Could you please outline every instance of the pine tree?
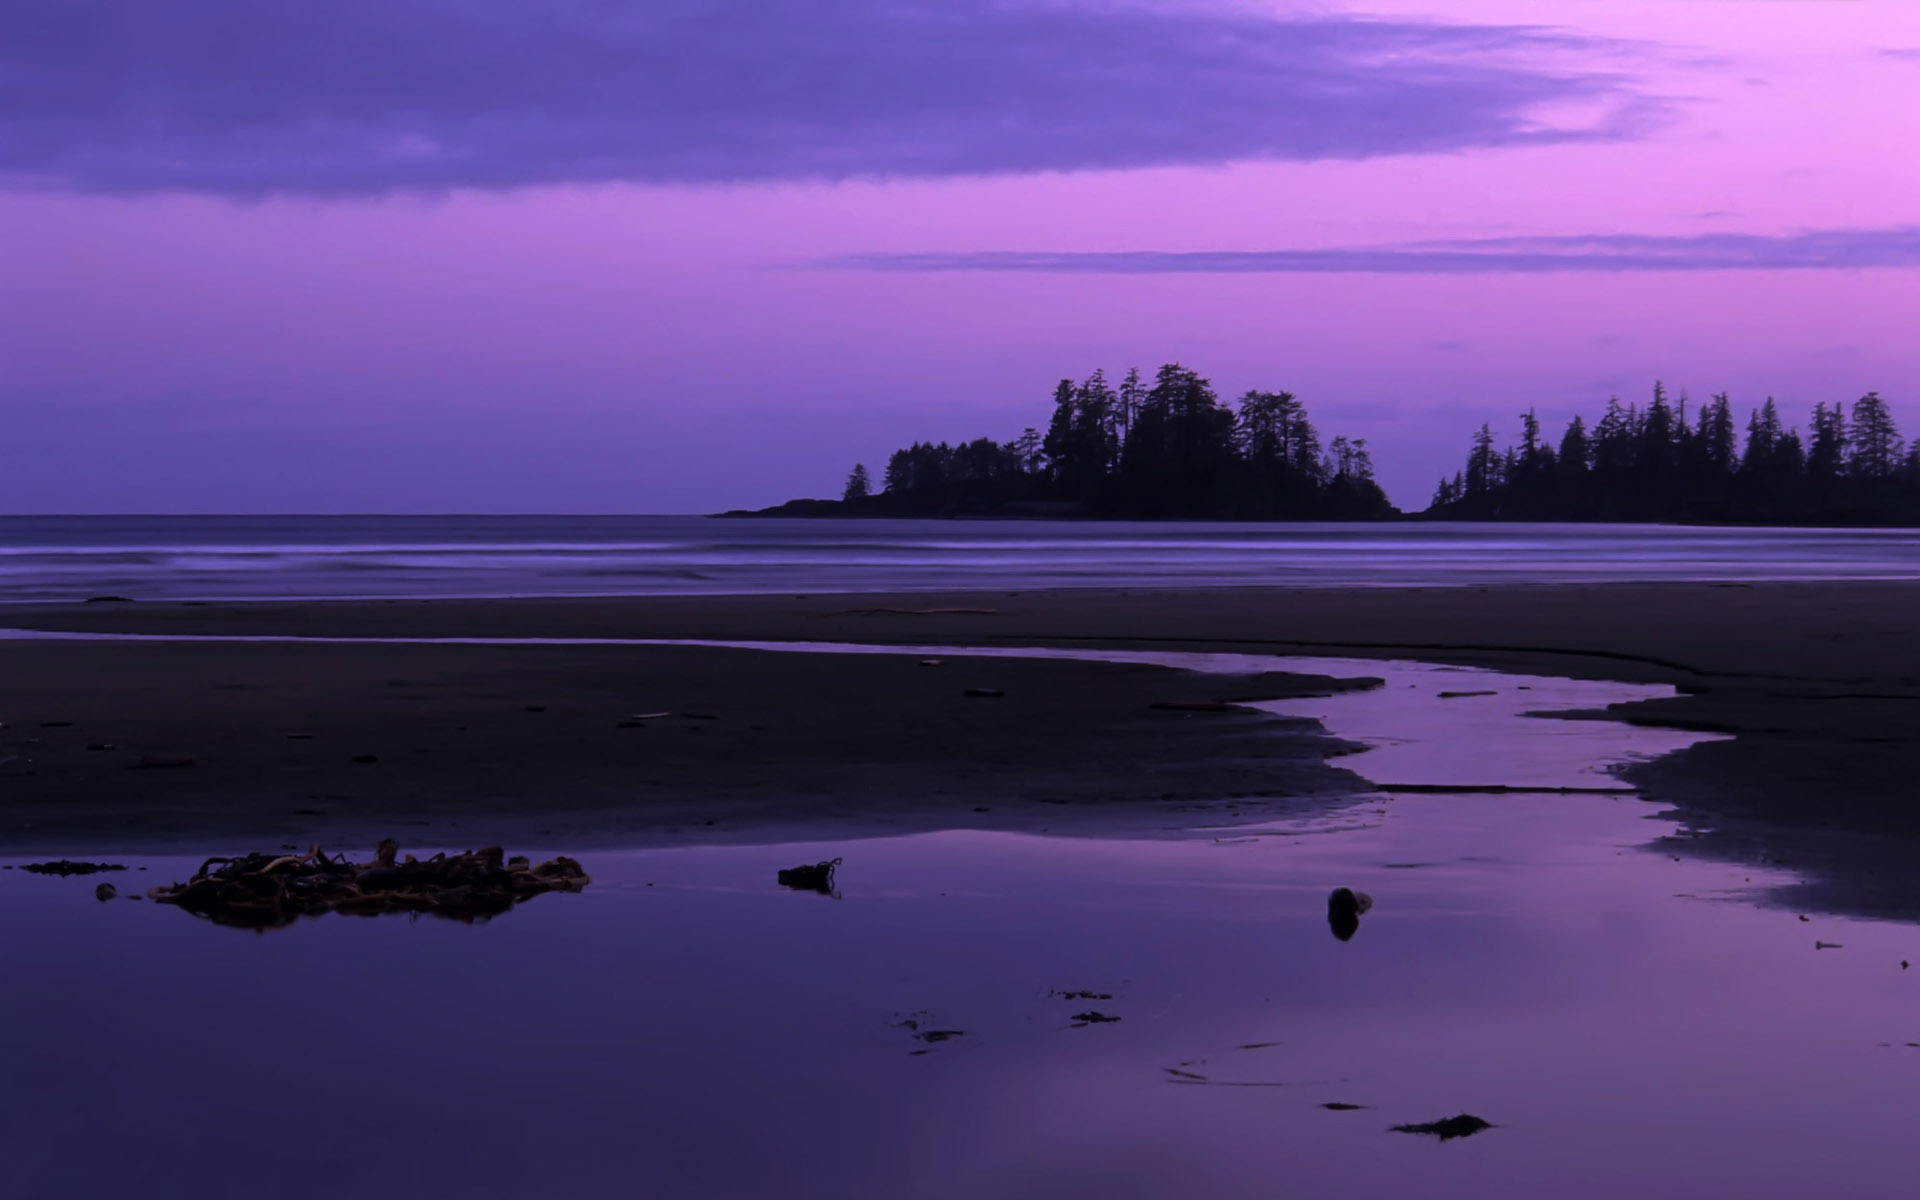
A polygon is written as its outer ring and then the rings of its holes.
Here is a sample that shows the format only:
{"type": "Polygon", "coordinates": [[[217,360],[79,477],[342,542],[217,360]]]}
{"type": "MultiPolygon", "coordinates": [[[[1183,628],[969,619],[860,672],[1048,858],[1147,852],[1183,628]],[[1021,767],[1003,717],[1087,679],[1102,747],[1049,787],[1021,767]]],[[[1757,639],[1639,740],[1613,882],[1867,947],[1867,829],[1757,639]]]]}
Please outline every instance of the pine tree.
{"type": "Polygon", "coordinates": [[[1830,408],[1822,401],[1816,404],[1806,458],[1806,471],[1815,488],[1825,495],[1844,470],[1848,456],[1848,436],[1844,409],[1837,404],[1830,408]]]}
{"type": "Polygon", "coordinates": [[[1729,396],[1724,392],[1713,395],[1700,413],[1698,436],[1701,462],[1714,479],[1723,480],[1735,471],[1737,463],[1737,435],[1729,396]]]}
{"type": "Polygon", "coordinates": [[[867,467],[863,464],[856,464],[848,476],[843,491],[842,501],[853,501],[866,499],[871,493],[871,480],[867,467]]]}
{"type": "Polygon", "coordinates": [[[1870,391],[1855,401],[1852,412],[1852,425],[1847,462],[1847,473],[1861,479],[1884,480],[1898,473],[1905,447],[1889,408],[1876,392],[1870,391]]]}

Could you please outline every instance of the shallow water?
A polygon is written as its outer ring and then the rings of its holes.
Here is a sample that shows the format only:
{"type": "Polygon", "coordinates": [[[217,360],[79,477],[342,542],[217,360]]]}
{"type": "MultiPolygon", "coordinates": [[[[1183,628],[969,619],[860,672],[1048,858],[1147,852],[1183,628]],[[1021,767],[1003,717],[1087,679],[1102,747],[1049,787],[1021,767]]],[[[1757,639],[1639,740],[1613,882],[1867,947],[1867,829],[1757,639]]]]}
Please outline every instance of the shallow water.
{"type": "MultiPolygon", "coordinates": [[[[1619,794],[1366,797],[1313,820],[1111,839],[958,831],[885,839],[581,853],[595,880],[582,896],[544,896],[487,924],[328,916],[265,935],[217,927],[149,901],[93,900],[102,878],[128,893],[187,876],[195,860],[124,859],[139,870],[66,880],[0,870],[8,923],[0,1019],[8,1044],[0,1091],[0,1154],[12,1195],[332,1196],[352,1187],[474,1197],[601,1193],[695,1197],[1351,1196],[1356,1197],[1909,1196],[1908,1114],[1920,1097],[1920,996],[1920,930],[1764,909],[1748,902],[1787,877],[1666,857],[1645,847],[1674,828],[1650,804],[1619,794]],[[779,867],[844,856],[834,898],[777,887],[779,867]],[[1351,942],[1332,936],[1325,897],[1342,885],[1377,898],[1351,942]],[[1387,1129],[1466,1111],[1497,1127],[1448,1144],[1387,1129]]],[[[1261,667],[1383,676],[1380,690],[1271,704],[1381,745],[1342,761],[1375,781],[1607,787],[1606,764],[1695,738],[1603,722],[1519,718],[1526,710],[1584,708],[1665,690],[1400,663],[1098,653],[1224,671],[1261,667]]]]}
{"type": "Polygon", "coordinates": [[[186,859],[129,860],[150,870],[67,880],[0,871],[10,930],[0,1020],[10,1042],[0,1092],[0,1140],[12,1195],[333,1196],[354,1179],[401,1193],[482,1197],[598,1193],[687,1197],[1357,1196],[1517,1197],[1911,1195],[1910,1117],[1920,1089],[1920,978],[1899,963],[1920,956],[1914,929],[1768,911],[1738,901],[1774,879],[1638,849],[1666,828],[1641,801],[1616,796],[1406,797],[1310,821],[1159,840],[1101,840],[958,832],[853,842],[591,853],[585,894],[543,897],[486,925],[328,916],[264,935],[213,926],[152,902],[94,901],[100,877],[129,891],[189,873],[186,859]],[[777,888],[777,868],[843,854],[839,899],[777,888]],[[1350,943],[1330,936],[1324,897],[1333,886],[1360,887],[1378,900],[1350,943]],[[1447,1144],[1386,1129],[1464,1111],[1497,1127],[1447,1144]],[[1093,1008],[1121,1020],[1075,1028],[1072,1016],[1093,1008]],[[961,1034],[929,1044],[906,1021],[961,1034]]]}
{"type": "Polygon", "coordinates": [[[68,600],[112,592],[140,599],[610,595],[1108,587],[1466,585],[1511,582],[1920,578],[1920,531],[1421,523],[1372,524],[875,520],[713,520],[697,517],[427,516],[126,517],[0,517],[0,601],[68,600]]]}

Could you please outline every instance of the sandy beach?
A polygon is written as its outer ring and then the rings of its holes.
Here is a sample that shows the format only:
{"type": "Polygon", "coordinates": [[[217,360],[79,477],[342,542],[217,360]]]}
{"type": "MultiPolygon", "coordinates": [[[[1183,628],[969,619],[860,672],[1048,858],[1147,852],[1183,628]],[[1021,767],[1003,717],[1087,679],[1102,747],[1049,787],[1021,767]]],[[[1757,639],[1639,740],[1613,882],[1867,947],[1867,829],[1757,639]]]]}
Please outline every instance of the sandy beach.
{"type": "MultiPolygon", "coordinates": [[[[1313,726],[1252,713],[1195,711],[1194,702],[1309,693],[1327,681],[1207,676],[1152,667],[1059,661],[799,654],[693,647],[0,641],[0,845],[61,852],[258,841],[344,843],[396,832],[429,843],[581,844],[770,837],[823,823],[876,832],[950,827],[1114,829],[1304,809],[1353,789],[1334,742],[1313,726]]],[[[1110,591],[541,600],[13,606],[0,624],[27,629],[196,636],[649,638],[1193,650],[1288,654],[1407,658],[1679,686],[1681,697],[1631,706],[1627,719],[1735,734],[1633,771],[1648,795],[1680,811],[1698,852],[1789,863],[1811,872],[1823,903],[1878,912],[1920,908],[1899,867],[1920,827],[1911,796],[1920,754],[1908,736],[1920,696],[1920,586],[1859,584],[1539,586],[1437,589],[1110,591]]]]}

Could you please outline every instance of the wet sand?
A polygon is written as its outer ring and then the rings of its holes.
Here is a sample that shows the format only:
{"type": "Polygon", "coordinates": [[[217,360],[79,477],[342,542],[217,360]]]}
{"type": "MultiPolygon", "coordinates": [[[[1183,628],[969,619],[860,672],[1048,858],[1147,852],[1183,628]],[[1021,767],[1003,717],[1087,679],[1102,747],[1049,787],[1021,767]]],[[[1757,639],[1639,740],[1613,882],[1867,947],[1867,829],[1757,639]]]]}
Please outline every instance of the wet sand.
{"type": "MultiPolygon", "coordinates": [[[[0,845],[149,845],[212,837],[347,838],[408,824],[430,839],[558,842],[769,835],[829,818],[899,831],[959,825],[1036,829],[1074,821],[1166,823],[1195,808],[1313,805],[1354,782],[1322,759],[1328,739],[1257,715],[1152,709],[1151,703],[1286,692],[1285,681],[1230,681],[1145,667],[1079,663],[791,655],[691,647],[490,647],[0,642],[0,845]],[[620,721],[652,711],[676,714],[622,729],[620,721]]],[[[0,613],[0,625],[44,629],[190,634],[684,638],[1001,646],[1044,645],[1416,658],[1583,677],[1677,684],[1687,695],[1630,706],[1628,719],[1736,734],[1635,770],[1636,783],[1678,810],[1698,852],[1780,861],[1815,873],[1813,896],[1833,907],[1876,912],[1920,912],[1920,889],[1901,869],[1919,843],[1920,584],[1838,584],[1511,586],[1468,589],[1113,591],[553,600],[19,606],[0,613]]]]}

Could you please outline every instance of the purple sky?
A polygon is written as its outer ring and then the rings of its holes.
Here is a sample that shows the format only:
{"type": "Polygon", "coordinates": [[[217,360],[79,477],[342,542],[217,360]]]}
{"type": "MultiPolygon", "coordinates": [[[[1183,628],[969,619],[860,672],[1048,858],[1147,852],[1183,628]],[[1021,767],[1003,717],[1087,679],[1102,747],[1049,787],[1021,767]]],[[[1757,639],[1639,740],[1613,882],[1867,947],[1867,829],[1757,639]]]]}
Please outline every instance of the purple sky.
{"type": "Polygon", "coordinates": [[[1395,502],[1417,509],[1484,419],[1505,435],[1529,405],[1553,423],[1663,381],[1699,396],[1726,388],[1742,408],[1772,392],[1791,414],[1877,388],[1920,435],[1920,6],[1905,0],[1400,0],[1380,9],[1340,3],[1083,3],[1036,0],[559,0],[538,6],[494,0],[9,0],[0,24],[0,511],[694,511],[836,492],[847,468],[915,438],[1009,437],[1043,419],[1055,379],[1176,359],[1207,373],[1225,395],[1260,385],[1299,392],[1324,432],[1367,436],[1395,502]]]}

